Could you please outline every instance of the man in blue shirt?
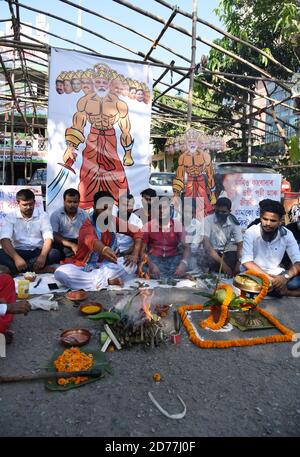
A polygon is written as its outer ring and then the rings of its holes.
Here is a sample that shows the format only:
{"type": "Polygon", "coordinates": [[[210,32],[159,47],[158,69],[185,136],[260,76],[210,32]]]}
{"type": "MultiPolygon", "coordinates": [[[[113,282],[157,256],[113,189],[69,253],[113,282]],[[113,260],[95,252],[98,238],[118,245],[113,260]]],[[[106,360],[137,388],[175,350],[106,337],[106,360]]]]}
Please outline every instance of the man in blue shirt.
{"type": "Polygon", "coordinates": [[[88,215],[83,209],[79,208],[80,196],[78,190],[71,188],[65,191],[63,195],[64,206],[58,209],[52,213],[50,220],[52,226],[54,237],[54,247],[60,251],[62,259],[76,254],[77,248],[79,231],[84,221],[87,219],[88,215]]]}

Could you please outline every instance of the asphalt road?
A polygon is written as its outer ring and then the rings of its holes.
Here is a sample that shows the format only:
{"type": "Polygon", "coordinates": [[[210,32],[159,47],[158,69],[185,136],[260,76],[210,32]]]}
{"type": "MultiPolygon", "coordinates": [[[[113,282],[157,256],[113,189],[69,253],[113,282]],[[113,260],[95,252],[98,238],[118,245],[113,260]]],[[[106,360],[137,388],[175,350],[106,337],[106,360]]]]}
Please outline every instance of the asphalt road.
{"type": "MultiPolygon", "coordinates": [[[[239,348],[219,349],[201,349],[191,344],[183,328],[181,343],[177,345],[168,343],[155,348],[145,348],[137,344],[132,348],[107,354],[113,368],[113,373],[94,383],[62,393],[47,391],[43,380],[5,384],[0,384],[0,436],[31,436],[146,437],[263,436],[300,436],[300,358],[292,356],[293,343],[281,343],[239,348]],[[149,390],[169,413],[174,414],[182,410],[177,394],[184,400],[187,410],[185,417],[179,420],[170,419],[162,415],[148,397],[149,390]],[[162,381],[156,384],[151,378],[156,371],[161,373],[162,381]]],[[[16,333],[14,341],[7,349],[7,357],[0,359],[0,371],[2,375],[37,372],[47,365],[54,352],[61,348],[57,338],[63,329],[74,327],[88,327],[92,333],[91,347],[98,348],[98,336],[101,323],[84,320],[77,309],[70,304],[61,303],[58,311],[34,311],[26,316],[16,316],[12,328],[16,333]]],[[[289,327],[300,333],[300,299],[265,300],[264,307],[289,327]]],[[[198,302],[199,298],[186,290],[170,289],[160,290],[160,301],[181,304],[198,302]]],[[[103,291],[89,294],[89,299],[96,299],[108,307],[120,299],[116,292],[108,294],[103,291]]],[[[172,316],[167,317],[165,327],[172,330],[172,316]]],[[[300,356],[300,347],[294,351],[300,356]]]]}

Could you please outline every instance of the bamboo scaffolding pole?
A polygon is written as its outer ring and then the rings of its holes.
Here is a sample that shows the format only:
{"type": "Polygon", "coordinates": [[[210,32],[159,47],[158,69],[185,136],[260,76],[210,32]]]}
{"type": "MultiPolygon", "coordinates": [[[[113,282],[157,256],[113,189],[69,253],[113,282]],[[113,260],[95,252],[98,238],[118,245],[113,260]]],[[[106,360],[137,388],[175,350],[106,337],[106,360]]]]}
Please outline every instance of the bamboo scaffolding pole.
{"type": "Polygon", "coordinates": [[[15,92],[14,85],[11,78],[9,73],[7,71],[6,67],[2,58],[1,53],[0,56],[0,63],[3,69],[6,79],[7,80],[10,87],[11,92],[14,102],[15,106],[17,110],[20,114],[26,126],[27,125],[28,127],[28,124],[23,112],[22,111],[20,108],[18,100],[15,92]]]}
{"type": "MultiPolygon", "coordinates": [[[[169,68],[168,68],[163,71],[163,72],[156,80],[153,84],[152,87],[154,88],[164,77],[170,70],[169,68]]],[[[170,63],[170,65],[174,65],[175,61],[173,59],[170,63]]]]}
{"type": "MultiPolygon", "coordinates": [[[[240,84],[230,80],[220,75],[216,75],[217,78],[243,90],[249,93],[260,97],[273,102],[276,102],[277,100],[271,97],[260,93],[256,91],[246,87],[240,84]]],[[[287,103],[282,102],[281,105],[290,109],[297,112],[300,112],[300,110],[296,108],[290,107],[292,106],[285,104],[287,103]]]]}
{"type": "Polygon", "coordinates": [[[169,18],[162,29],[158,36],[154,41],[150,49],[144,58],[145,62],[150,56],[150,55],[156,48],[159,43],[159,42],[171,23],[175,17],[177,13],[177,7],[174,7],[173,11],[169,18]]]}
{"type": "MultiPolygon", "coordinates": [[[[59,0],[62,2],[81,10],[86,12],[96,17],[98,17],[104,20],[114,24],[131,32],[153,43],[154,41],[152,38],[132,28],[127,25],[120,22],[112,18],[99,13],[96,11],[87,8],[72,2],[68,0],[59,0]]],[[[156,44],[172,54],[188,62],[191,62],[187,58],[177,53],[175,50],[168,47],[160,42],[156,44]]]]}
{"type": "Polygon", "coordinates": [[[159,98],[160,98],[165,95],[168,91],[174,88],[183,81],[187,78],[189,77],[191,70],[189,72],[176,82],[172,85],[171,85],[163,92],[158,95],[153,101],[154,104],[159,98]]]}
{"type": "MultiPolygon", "coordinates": [[[[215,91],[221,94],[223,94],[230,98],[232,98],[237,102],[239,102],[243,104],[243,105],[247,105],[250,106],[248,101],[242,99],[236,95],[228,93],[228,92],[218,88],[215,86],[205,81],[199,79],[198,78],[196,82],[206,86],[215,91]]],[[[259,119],[259,123],[260,122],[267,125],[266,121],[259,119]]],[[[260,108],[258,106],[254,105],[253,104],[253,108],[257,108],[259,112],[260,108]]],[[[240,118],[235,121],[235,122],[239,122],[241,118],[240,118]]],[[[281,119],[279,120],[284,123],[285,123],[285,121],[281,119]]]]}
{"type": "Polygon", "coordinates": [[[192,7],[193,5],[192,22],[192,31],[191,54],[191,66],[190,73],[189,88],[188,97],[187,124],[187,128],[191,127],[192,114],[193,94],[194,79],[195,69],[196,47],[196,40],[197,10],[198,2],[197,0],[193,0],[192,7]]]}
{"type": "MultiPolygon", "coordinates": [[[[42,11],[24,4],[19,2],[19,6],[28,10],[43,14],[47,16],[80,29],[90,34],[110,43],[138,56],[140,55],[139,52],[138,52],[112,40],[98,33],[87,28],[77,24],[65,18],[60,17],[48,12],[42,11]]],[[[12,3],[17,3],[14,1],[12,1],[12,3]]]]}
{"type": "MultiPolygon", "coordinates": [[[[21,43],[20,34],[20,24],[19,5],[18,0],[14,2],[16,10],[16,15],[14,12],[12,0],[8,0],[12,21],[15,38],[15,40],[21,43]]],[[[30,95],[33,96],[34,92],[30,81],[27,69],[26,58],[25,59],[24,49],[17,49],[19,56],[22,70],[30,95]]],[[[37,115],[35,105],[33,105],[33,113],[36,118],[37,115]]],[[[26,109],[26,104],[25,107],[26,109]]]]}
{"type": "MultiPolygon", "coordinates": [[[[35,26],[31,25],[31,28],[35,30],[43,32],[50,36],[52,36],[61,40],[77,46],[81,47],[81,48],[91,52],[96,55],[102,56],[102,54],[100,54],[95,50],[89,47],[83,45],[74,41],[68,39],[62,36],[57,35],[52,32],[42,30],[42,29],[35,26]]],[[[20,22],[20,24],[25,26],[26,24],[22,22],[20,22]]]]}
{"type": "MultiPolygon", "coordinates": [[[[198,17],[197,16],[197,21],[210,28],[229,38],[234,41],[244,45],[254,50],[268,59],[278,66],[283,69],[287,72],[292,75],[294,72],[290,69],[282,64],[272,56],[271,56],[261,49],[248,42],[247,42],[236,36],[213,24],[198,17]]],[[[172,9],[172,5],[164,0],[154,0],[157,2],[170,9],[172,9]]],[[[192,19],[192,15],[178,7],[178,13],[192,19]]]]}
{"type": "MultiPolygon", "coordinates": [[[[201,42],[212,48],[216,49],[234,59],[246,65],[261,74],[269,78],[273,78],[269,73],[258,66],[246,60],[234,53],[214,43],[209,40],[201,38],[198,34],[196,40],[201,42]]],[[[164,19],[139,7],[130,3],[126,0],[113,0],[113,1],[137,12],[145,16],[149,17],[158,22],[164,23],[164,19]]],[[[187,36],[192,36],[191,32],[190,32],[182,27],[172,23],[168,26],[174,29],[187,36]]],[[[284,84],[280,83],[279,85],[287,91],[291,92],[290,88],[284,84]]]]}

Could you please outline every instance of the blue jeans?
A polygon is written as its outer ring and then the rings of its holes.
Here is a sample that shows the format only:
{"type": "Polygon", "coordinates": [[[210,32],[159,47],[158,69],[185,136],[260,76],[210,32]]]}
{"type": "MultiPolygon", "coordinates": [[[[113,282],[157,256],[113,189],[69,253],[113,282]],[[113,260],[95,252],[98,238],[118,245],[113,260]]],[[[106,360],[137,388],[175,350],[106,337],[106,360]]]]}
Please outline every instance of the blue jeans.
{"type": "MultiPolygon", "coordinates": [[[[36,248],[33,250],[25,250],[15,249],[16,252],[26,261],[27,265],[27,271],[32,271],[33,265],[35,261],[41,252],[41,248],[36,248]]],[[[0,265],[4,265],[8,267],[11,273],[11,274],[15,275],[19,273],[12,258],[2,249],[0,249],[0,265]]],[[[50,265],[55,263],[59,263],[61,255],[58,249],[51,249],[47,257],[45,265],[50,265]]]]}
{"type": "Polygon", "coordinates": [[[178,265],[182,257],[181,255],[171,256],[166,257],[149,255],[150,260],[159,268],[160,272],[160,278],[171,278],[175,276],[175,272],[178,265]]]}
{"type": "Polygon", "coordinates": [[[298,275],[294,277],[287,282],[287,289],[290,290],[295,290],[300,289],[300,274],[298,274],[298,275]]]}

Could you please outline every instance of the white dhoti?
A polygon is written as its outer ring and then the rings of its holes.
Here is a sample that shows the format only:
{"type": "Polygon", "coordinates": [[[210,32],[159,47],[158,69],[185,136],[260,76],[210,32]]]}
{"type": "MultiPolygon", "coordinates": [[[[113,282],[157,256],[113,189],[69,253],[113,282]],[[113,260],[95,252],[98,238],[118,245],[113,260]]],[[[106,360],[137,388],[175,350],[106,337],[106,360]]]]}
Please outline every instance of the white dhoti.
{"type": "Polygon", "coordinates": [[[138,267],[128,267],[124,266],[124,258],[120,257],[117,264],[105,262],[95,269],[88,272],[84,271],[84,267],[80,267],[73,264],[66,264],[61,266],[55,271],[54,276],[57,281],[69,288],[77,290],[81,289],[88,290],[99,290],[105,288],[109,285],[107,280],[112,279],[119,278],[124,281],[132,279],[137,268],[138,267]]]}

